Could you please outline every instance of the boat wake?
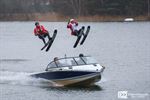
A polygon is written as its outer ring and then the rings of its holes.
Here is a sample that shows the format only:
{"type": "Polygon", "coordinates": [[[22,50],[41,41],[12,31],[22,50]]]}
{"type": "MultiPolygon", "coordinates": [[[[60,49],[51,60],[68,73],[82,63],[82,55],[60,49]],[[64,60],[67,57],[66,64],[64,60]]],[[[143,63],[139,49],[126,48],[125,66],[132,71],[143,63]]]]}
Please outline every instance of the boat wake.
{"type": "Polygon", "coordinates": [[[36,78],[29,76],[33,73],[20,72],[16,72],[4,71],[0,71],[0,84],[4,84],[19,85],[32,86],[47,87],[52,86],[50,87],[54,86],[58,86],[52,82],[49,81],[41,78],[36,78]]]}

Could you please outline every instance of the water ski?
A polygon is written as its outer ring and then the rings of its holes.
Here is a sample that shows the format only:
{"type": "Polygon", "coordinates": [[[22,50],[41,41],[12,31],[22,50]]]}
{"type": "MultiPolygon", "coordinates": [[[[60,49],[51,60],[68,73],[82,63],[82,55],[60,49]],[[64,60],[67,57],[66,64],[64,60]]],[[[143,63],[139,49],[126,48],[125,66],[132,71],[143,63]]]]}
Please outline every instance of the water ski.
{"type": "Polygon", "coordinates": [[[87,37],[90,30],[90,26],[88,26],[85,34],[84,35],[84,36],[81,42],[80,41],[80,45],[82,45],[87,37]]]}
{"type": "Polygon", "coordinates": [[[77,39],[73,47],[76,48],[82,36],[84,29],[84,27],[82,27],[78,36],[77,35],[77,39]]]}
{"type": "Polygon", "coordinates": [[[47,48],[47,46],[50,42],[52,40],[50,40],[40,49],[43,50],[46,46],[47,48]]]}
{"type": "Polygon", "coordinates": [[[57,34],[57,30],[54,30],[54,32],[52,38],[48,44],[47,49],[46,47],[46,52],[49,51],[50,47],[51,47],[54,40],[57,34]]]}

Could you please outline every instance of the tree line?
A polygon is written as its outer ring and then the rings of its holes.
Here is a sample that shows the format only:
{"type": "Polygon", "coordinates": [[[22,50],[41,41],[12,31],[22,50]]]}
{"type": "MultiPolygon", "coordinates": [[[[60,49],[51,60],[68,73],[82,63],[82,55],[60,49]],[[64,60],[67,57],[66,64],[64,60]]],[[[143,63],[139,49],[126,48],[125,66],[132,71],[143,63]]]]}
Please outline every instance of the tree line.
{"type": "Polygon", "coordinates": [[[0,0],[0,14],[6,14],[21,13],[25,13],[23,14],[30,13],[41,13],[54,12],[62,15],[69,16],[81,16],[98,15],[112,15],[135,16],[144,15],[148,15],[148,14],[150,10],[149,3],[150,3],[149,0],[0,0]]]}

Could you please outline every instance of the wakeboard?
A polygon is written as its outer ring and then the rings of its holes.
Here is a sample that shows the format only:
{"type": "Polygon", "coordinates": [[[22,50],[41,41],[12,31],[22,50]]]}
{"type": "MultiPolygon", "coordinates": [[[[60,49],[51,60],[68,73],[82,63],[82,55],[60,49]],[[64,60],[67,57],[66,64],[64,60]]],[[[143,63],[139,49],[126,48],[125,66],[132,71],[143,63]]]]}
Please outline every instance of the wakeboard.
{"type": "Polygon", "coordinates": [[[82,36],[84,29],[84,27],[82,27],[79,34],[78,33],[77,39],[73,47],[76,48],[82,36]]]}
{"type": "Polygon", "coordinates": [[[57,34],[57,30],[54,30],[54,32],[52,38],[48,44],[46,50],[46,52],[49,51],[50,47],[52,46],[53,42],[54,41],[57,34]]]}
{"type": "Polygon", "coordinates": [[[90,26],[88,26],[85,34],[84,35],[84,36],[81,42],[80,43],[81,46],[85,41],[88,35],[90,30],[90,26]]]}

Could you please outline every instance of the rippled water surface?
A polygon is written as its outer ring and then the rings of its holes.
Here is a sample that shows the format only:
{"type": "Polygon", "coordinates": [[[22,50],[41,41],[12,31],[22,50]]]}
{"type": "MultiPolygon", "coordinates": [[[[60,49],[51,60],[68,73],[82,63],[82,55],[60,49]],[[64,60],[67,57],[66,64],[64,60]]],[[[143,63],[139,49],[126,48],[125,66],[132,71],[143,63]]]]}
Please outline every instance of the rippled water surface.
{"type": "Polygon", "coordinates": [[[91,27],[90,33],[85,42],[83,46],[79,46],[74,49],[73,45],[76,39],[68,33],[71,31],[66,29],[66,23],[62,22],[41,22],[49,31],[52,36],[54,28],[58,30],[58,34],[49,52],[40,51],[43,45],[42,41],[33,35],[34,22],[0,22],[0,99],[3,100],[118,100],[118,91],[127,91],[131,94],[140,94],[144,96],[128,96],[128,100],[150,100],[150,40],[150,22],[121,22],[91,23],[93,22],[80,23],[80,27],[83,25],[87,26],[90,25],[91,27]],[[65,55],[70,56],[78,56],[79,53],[83,53],[86,55],[90,55],[97,59],[100,64],[105,66],[106,68],[102,76],[102,80],[95,85],[90,87],[75,87],[69,88],[56,86],[46,80],[42,79],[37,79],[29,77],[30,74],[43,71],[49,62],[55,57],[64,57],[65,55]]]}

